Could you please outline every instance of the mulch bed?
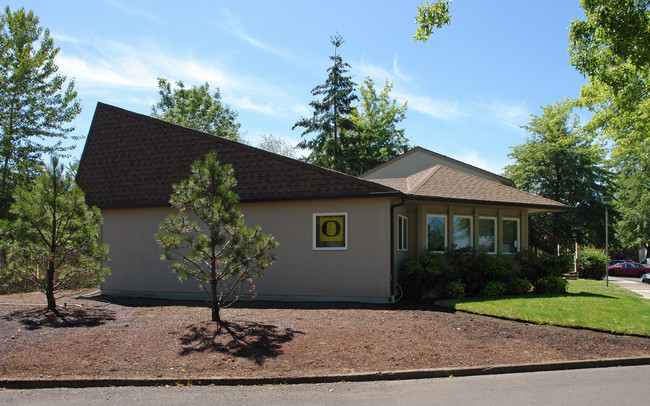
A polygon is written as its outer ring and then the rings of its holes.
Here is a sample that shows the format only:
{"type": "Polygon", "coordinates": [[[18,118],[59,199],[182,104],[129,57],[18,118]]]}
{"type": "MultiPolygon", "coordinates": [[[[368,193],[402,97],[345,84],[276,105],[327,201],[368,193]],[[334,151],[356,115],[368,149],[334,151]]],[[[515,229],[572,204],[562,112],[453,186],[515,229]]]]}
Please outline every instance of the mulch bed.
{"type": "Polygon", "coordinates": [[[135,378],[280,377],[403,370],[412,369],[534,363],[538,362],[644,356],[650,356],[650,338],[609,334],[600,332],[517,322],[458,312],[451,312],[431,306],[400,303],[392,305],[330,304],[299,303],[293,304],[267,302],[241,303],[221,311],[221,317],[229,323],[221,328],[210,322],[210,311],[204,302],[187,302],[135,299],[106,298],[110,303],[75,299],[76,292],[63,292],[57,299],[63,319],[43,310],[44,295],[40,293],[0,296],[0,376],[4,378],[135,378]]]}

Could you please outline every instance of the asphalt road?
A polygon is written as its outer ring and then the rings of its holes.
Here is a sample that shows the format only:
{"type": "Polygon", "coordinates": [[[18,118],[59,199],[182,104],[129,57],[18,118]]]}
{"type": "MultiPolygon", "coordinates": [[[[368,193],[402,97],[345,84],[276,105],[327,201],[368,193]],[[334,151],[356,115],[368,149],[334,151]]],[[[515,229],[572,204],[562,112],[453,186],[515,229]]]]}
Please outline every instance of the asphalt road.
{"type": "Polygon", "coordinates": [[[182,387],[125,387],[70,389],[0,390],[0,405],[25,405],[122,405],[135,404],[139,406],[156,405],[331,405],[569,405],[577,406],[616,405],[637,405],[648,404],[648,391],[650,379],[650,366],[635,366],[563,371],[542,372],[418,380],[300,385],[278,385],[243,387],[206,386],[182,387]]]}

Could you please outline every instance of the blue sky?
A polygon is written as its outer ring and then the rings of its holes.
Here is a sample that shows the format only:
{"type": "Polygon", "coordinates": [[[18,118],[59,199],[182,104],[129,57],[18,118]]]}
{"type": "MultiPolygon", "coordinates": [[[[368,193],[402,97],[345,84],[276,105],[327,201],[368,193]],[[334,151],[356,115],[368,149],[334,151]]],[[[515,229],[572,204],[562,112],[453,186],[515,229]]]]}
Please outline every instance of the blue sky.
{"type": "MultiPolygon", "coordinates": [[[[585,80],[569,65],[568,30],[571,20],[584,18],[578,0],[456,0],[451,4],[452,23],[436,32],[426,44],[414,41],[416,9],[423,1],[282,1],[170,1],[106,0],[60,1],[8,1],[11,10],[24,6],[39,15],[41,26],[49,28],[60,52],[56,60],[61,72],[74,80],[84,109],[75,121],[75,135],[86,136],[98,101],[148,115],[157,99],[157,76],[192,84],[208,82],[213,89],[219,86],[223,101],[239,112],[239,119],[249,141],[256,146],[262,134],[272,134],[295,143],[301,140],[300,129],[290,129],[301,116],[310,116],[311,89],[325,81],[333,49],[328,38],[338,32],[345,40],[340,52],[358,85],[369,75],[380,89],[386,80],[393,81],[393,98],[408,103],[407,118],[401,123],[411,143],[500,174],[509,161],[510,147],[523,143],[528,133],[521,129],[541,107],[568,97],[576,97],[585,80]]],[[[83,141],[78,141],[73,156],[79,158],[83,148],[83,141]]]]}

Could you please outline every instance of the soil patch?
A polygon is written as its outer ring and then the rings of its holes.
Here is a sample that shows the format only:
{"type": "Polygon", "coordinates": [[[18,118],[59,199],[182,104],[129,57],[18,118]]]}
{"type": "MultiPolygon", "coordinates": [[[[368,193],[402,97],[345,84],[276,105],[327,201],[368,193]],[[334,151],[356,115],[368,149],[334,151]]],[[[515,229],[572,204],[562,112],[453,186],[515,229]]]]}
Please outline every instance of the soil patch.
{"type": "Polygon", "coordinates": [[[222,310],[222,318],[229,323],[221,328],[210,322],[210,311],[205,303],[135,299],[109,299],[110,303],[75,299],[77,292],[64,292],[57,300],[64,318],[60,319],[44,311],[44,296],[40,293],[0,296],[0,375],[4,378],[145,378],[149,377],[182,378],[245,376],[276,377],[402,370],[411,369],[509,364],[622,357],[650,356],[650,338],[616,335],[586,330],[523,323],[458,312],[450,312],[430,306],[411,306],[406,303],[384,305],[241,302],[235,307],[222,310]]]}

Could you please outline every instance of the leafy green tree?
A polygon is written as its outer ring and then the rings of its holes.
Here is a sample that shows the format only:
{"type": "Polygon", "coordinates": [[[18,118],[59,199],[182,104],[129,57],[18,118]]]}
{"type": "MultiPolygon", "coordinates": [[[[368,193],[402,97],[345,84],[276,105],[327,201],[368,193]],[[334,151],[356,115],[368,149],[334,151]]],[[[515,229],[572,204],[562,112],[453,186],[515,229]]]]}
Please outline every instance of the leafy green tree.
{"type": "Polygon", "coordinates": [[[188,90],[182,81],[176,81],[176,88],[172,89],[171,84],[164,78],[158,78],[158,83],[160,99],[152,108],[152,117],[160,119],[211,134],[237,141],[242,141],[243,137],[240,133],[241,124],[236,121],[238,113],[222,103],[219,88],[211,94],[208,82],[200,86],[193,86],[188,90]]]}
{"type": "Polygon", "coordinates": [[[55,47],[49,31],[39,26],[39,18],[31,11],[27,12],[23,7],[13,13],[7,5],[0,19],[0,218],[7,218],[15,188],[27,184],[38,176],[39,168],[43,166],[42,153],[62,153],[72,148],[63,146],[62,142],[75,127],[66,126],[80,113],[81,109],[74,86],[74,81],[66,82],[66,77],[57,73],[59,67],[53,62],[60,49],[55,47]]]}
{"type": "Polygon", "coordinates": [[[650,157],[650,87],[648,80],[650,75],[650,0],[582,0],[581,5],[585,12],[585,19],[573,21],[570,28],[570,48],[571,64],[589,80],[581,89],[581,97],[574,103],[580,107],[585,107],[594,113],[587,127],[591,131],[601,133],[612,142],[612,165],[617,173],[619,191],[615,194],[614,207],[621,217],[615,225],[620,242],[634,248],[648,245],[647,197],[649,180],[648,176],[650,157]]]}
{"type": "Polygon", "coordinates": [[[262,135],[262,140],[258,146],[260,148],[267,151],[286,156],[290,158],[296,158],[296,151],[293,145],[289,142],[279,137],[277,137],[271,134],[266,135],[262,135]]]}
{"type": "Polygon", "coordinates": [[[16,220],[10,222],[5,219],[2,224],[2,243],[8,255],[8,270],[14,279],[31,281],[45,293],[47,300],[47,309],[58,315],[54,296],[55,292],[73,285],[87,285],[88,281],[99,283],[108,272],[108,268],[102,266],[101,261],[107,258],[108,247],[100,241],[100,227],[103,219],[97,207],[88,208],[82,190],[74,183],[74,176],[71,170],[66,171],[55,155],[50,164],[32,185],[16,188],[15,200],[11,207],[11,213],[16,220]]]}
{"type": "Polygon", "coordinates": [[[236,208],[239,198],[232,190],[237,184],[231,165],[220,165],[215,152],[210,152],[203,161],[197,160],[192,166],[190,176],[172,187],[174,191],[170,198],[171,205],[177,209],[179,213],[170,215],[160,224],[160,230],[154,237],[163,250],[162,259],[173,261],[171,267],[181,281],[195,279],[211,298],[212,321],[222,324],[219,309],[235,301],[242,292],[245,284],[252,283],[252,277],[262,277],[262,271],[272,265],[276,256],[268,252],[278,244],[271,235],[261,233],[259,226],[250,228],[245,225],[243,216],[236,208]]]}
{"type": "Polygon", "coordinates": [[[614,205],[619,217],[615,225],[617,239],[624,247],[645,248],[646,252],[650,252],[650,160],[646,159],[644,163],[644,169],[638,168],[620,177],[617,184],[619,187],[614,200],[614,205]]]}
{"type": "Polygon", "coordinates": [[[650,148],[650,90],[648,80],[650,69],[650,0],[582,0],[581,5],[587,17],[583,20],[573,20],[570,29],[570,48],[571,62],[578,71],[588,78],[588,83],[583,86],[577,105],[591,109],[595,113],[589,124],[590,129],[603,131],[605,135],[614,141],[613,156],[618,165],[634,164],[638,151],[645,151],[647,158],[647,152],[650,148]]]}
{"type": "Polygon", "coordinates": [[[605,149],[581,130],[577,116],[571,116],[571,107],[564,103],[556,103],[542,108],[543,112],[541,116],[532,115],[530,123],[523,127],[532,135],[528,137],[525,143],[514,147],[509,155],[515,162],[505,168],[506,176],[513,180],[520,189],[564,203],[571,209],[565,212],[535,216],[536,222],[562,239],[570,239],[572,231],[578,231],[580,242],[602,246],[604,241],[604,208],[601,202],[602,195],[607,195],[613,178],[605,166],[605,149]]]}
{"type": "Polygon", "coordinates": [[[330,58],[334,63],[328,70],[328,78],[324,84],[316,86],[311,92],[314,97],[322,96],[321,100],[311,101],[310,105],[313,109],[313,115],[310,119],[302,118],[291,128],[303,127],[302,137],[312,133],[316,134],[314,138],[300,142],[297,147],[312,150],[306,160],[311,163],[324,167],[344,172],[348,169],[347,160],[343,153],[346,148],[346,134],[355,128],[351,116],[354,109],[353,103],[359,98],[354,92],[356,85],[350,76],[345,76],[350,67],[337,53],[338,49],[344,42],[341,36],[337,35],[330,38],[336,52],[330,58]]]}
{"type": "Polygon", "coordinates": [[[397,128],[400,122],[404,120],[406,116],[407,104],[399,105],[396,100],[390,98],[390,93],[392,89],[392,83],[386,82],[382,91],[378,95],[374,85],[374,81],[367,76],[359,90],[361,97],[360,103],[350,116],[355,129],[348,134],[348,140],[345,144],[346,148],[343,155],[347,157],[347,167],[345,172],[355,175],[359,175],[401,154],[408,141],[404,134],[406,130],[397,128]]]}
{"type": "Polygon", "coordinates": [[[449,6],[452,0],[438,0],[432,3],[426,2],[418,6],[418,14],[415,19],[418,27],[414,39],[426,43],[429,37],[433,34],[435,29],[439,29],[450,23],[451,17],[449,10],[449,6]]]}

